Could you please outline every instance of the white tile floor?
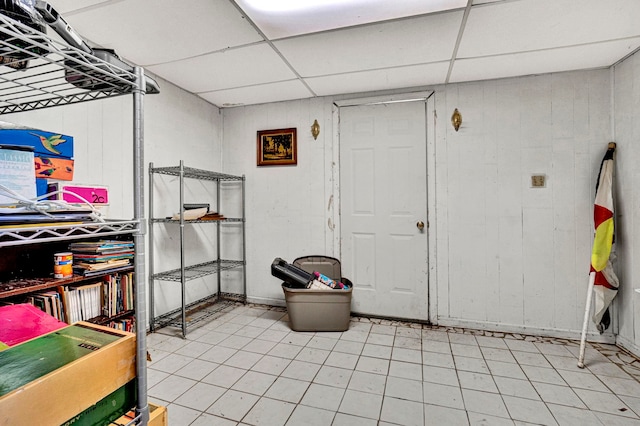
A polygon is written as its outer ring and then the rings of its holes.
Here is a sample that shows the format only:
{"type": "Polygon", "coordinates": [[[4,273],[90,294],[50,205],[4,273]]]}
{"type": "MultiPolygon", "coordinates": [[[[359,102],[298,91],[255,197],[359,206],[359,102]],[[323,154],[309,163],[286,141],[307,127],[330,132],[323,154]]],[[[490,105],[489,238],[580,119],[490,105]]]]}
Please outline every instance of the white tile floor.
{"type": "Polygon", "coordinates": [[[575,341],[437,327],[354,317],[347,332],[302,333],[290,331],[285,309],[246,305],[229,308],[228,312],[193,330],[183,339],[170,327],[148,335],[148,347],[152,359],[148,368],[149,400],[168,407],[170,426],[193,425],[405,425],[640,425],[640,370],[637,359],[610,345],[588,345],[585,370],[577,368],[578,345],[575,341]]]}

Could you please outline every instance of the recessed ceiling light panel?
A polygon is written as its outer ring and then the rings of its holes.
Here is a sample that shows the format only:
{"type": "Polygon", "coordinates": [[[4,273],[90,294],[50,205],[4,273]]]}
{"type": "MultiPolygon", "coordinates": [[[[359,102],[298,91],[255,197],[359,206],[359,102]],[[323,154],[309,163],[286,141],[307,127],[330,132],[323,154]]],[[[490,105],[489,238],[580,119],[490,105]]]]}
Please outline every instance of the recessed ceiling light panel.
{"type": "Polygon", "coordinates": [[[316,32],[393,19],[463,8],[467,5],[467,0],[405,0],[399,1],[377,0],[234,0],[269,39],[277,39],[316,32]]]}
{"type": "Polygon", "coordinates": [[[304,1],[296,0],[246,0],[244,3],[248,4],[252,9],[267,12],[277,13],[306,10],[311,10],[319,8],[332,7],[339,5],[358,3],[362,3],[362,1],[352,0],[354,1],[334,0],[308,0],[304,1]]]}

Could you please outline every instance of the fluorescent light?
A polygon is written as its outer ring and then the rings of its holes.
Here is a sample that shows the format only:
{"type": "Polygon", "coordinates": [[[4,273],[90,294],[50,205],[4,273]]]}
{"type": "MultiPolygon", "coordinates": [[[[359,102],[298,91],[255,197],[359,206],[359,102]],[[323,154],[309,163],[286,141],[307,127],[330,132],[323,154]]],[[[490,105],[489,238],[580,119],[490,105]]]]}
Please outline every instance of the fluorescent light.
{"type": "Polygon", "coordinates": [[[325,7],[330,7],[335,5],[348,6],[353,6],[354,4],[363,3],[362,1],[354,0],[348,1],[350,0],[246,0],[245,3],[255,10],[266,12],[294,12],[320,8],[325,7]]]}
{"type": "Polygon", "coordinates": [[[375,22],[464,8],[469,0],[313,0],[234,0],[268,38],[275,39],[375,22]]]}

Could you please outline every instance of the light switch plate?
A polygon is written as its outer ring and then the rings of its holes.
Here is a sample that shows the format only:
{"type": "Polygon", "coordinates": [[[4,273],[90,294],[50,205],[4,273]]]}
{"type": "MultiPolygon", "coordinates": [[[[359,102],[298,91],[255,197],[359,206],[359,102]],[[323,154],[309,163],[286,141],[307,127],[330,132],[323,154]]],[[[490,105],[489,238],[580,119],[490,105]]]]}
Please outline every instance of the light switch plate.
{"type": "Polygon", "coordinates": [[[539,175],[532,175],[531,178],[531,187],[536,188],[541,188],[546,187],[546,176],[542,174],[537,174],[539,175]]]}

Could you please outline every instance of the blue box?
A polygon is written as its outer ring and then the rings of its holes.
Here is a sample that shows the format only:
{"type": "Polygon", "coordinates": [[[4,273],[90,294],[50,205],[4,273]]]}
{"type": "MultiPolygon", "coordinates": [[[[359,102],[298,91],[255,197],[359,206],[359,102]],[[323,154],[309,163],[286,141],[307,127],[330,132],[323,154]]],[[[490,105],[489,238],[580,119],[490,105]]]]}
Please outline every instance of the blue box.
{"type": "Polygon", "coordinates": [[[48,183],[47,179],[41,178],[36,178],[36,194],[38,197],[47,194],[48,190],[48,183]]]}
{"type": "Polygon", "coordinates": [[[71,136],[34,129],[22,128],[17,129],[13,128],[4,128],[0,127],[0,145],[30,146],[34,148],[34,152],[36,156],[54,157],[68,159],[72,159],[74,151],[73,147],[74,145],[73,137],[71,136]]]}

